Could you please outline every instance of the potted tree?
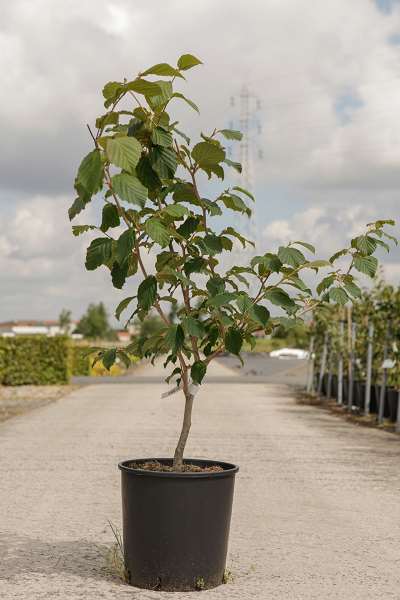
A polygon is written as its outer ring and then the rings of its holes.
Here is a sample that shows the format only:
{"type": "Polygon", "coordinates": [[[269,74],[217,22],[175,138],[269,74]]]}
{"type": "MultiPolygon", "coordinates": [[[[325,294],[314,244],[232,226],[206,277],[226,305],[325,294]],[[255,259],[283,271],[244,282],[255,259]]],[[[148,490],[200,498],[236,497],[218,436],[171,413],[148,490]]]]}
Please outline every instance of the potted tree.
{"type": "Polygon", "coordinates": [[[202,63],[194,55],[186,54],[180,57],[175,67],[161,62],[142,72],[134,79],[107,83],[103,90],[106,112],[95,120],[95,129],[88,126],[94,146],[80,164],[75,181],[76,198],[69,211],[70,220],[79,214],[97,193],[104,199],[100,224],[73,226],[73,234],[79,235],[90,230],[99,232],[87,248],[86,267],[89,271],[103,266],[110,271],[112,283],[116,288],[130,287],[131,292],[116,308],[116,318],[129,308],[129,321],[134,317],[143,320],[152,309],[161,317],[164,326],[146,339],[142,337],[126,348],[96,349],[97,357],[109,369],[118,358],[129,365],[131,354],[163,359],[170,372],[167,378],[184,397],[182,428],[173,457],[153,459],[134,458],[121,463],[125,565],[130,583],[139,587],[166,590],[187,590],[208,588],[221,584],[224,574],[234,481],[238,467],[227,462],[183,458],[190,428],[193,403],[211,362],[224,350],[239,357],[243,343],[255,344],[255,331],[272,332],[275,327],[294,324],[320,301],[345,303],[360,294],[352,274],[353,268],[373,276],[378,262],[372,254],[383,241],[385,220],[370,224],[366,232],[326,261],[306,258],[305,253],[314,254],[314,247],[308,242],[295,241],[272,252],[254,256],[247,265],[223,268],[222,256],[238,245],[244,248],[253,243],[221,218],[225,211],[234,212],[241,219],[251,215],[252,193],[237,185],[222,187],[226,169],[241,171],[241,166],[227,157],[224,140],[241,140],[241,132],[228,129],[213,129],[193,145],[168,112],[175,102],[184,102],[197,112],[197,106],[174,88],[191,68],[202,63]],[[319,284],[316,298],[300,276],[307,270],[318,270],[325,267],[329,269],[319,284]],[[221,184],[221,189],[211,200],[200,190],[199,183],[212,178],[221,184]],[[344,271],[337,267],[336,260],[348,257],[350,267],[344,271]],[[176,318],[172,322],[168,316],[170,304],[176,308],[176,318]],[[128,283],[137,273],[140,278],[139,286],[128,283]]]}

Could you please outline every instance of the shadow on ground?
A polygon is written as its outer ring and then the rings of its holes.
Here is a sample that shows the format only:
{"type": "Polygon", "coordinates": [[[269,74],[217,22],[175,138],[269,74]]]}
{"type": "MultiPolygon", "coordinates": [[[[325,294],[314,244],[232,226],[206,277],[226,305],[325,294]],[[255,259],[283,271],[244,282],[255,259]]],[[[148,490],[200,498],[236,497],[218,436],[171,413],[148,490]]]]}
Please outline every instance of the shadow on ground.
{"type": "Polygon", "coordinates": [[[47,575],[64,573],[81,577],[87,579],[101,579],[124,585],[121,577],[114,566],[112,558],[114,546],[90,542],[84,539],[65,541],[44,542],[43,540],[10,534],[0,536],[0,580],[10,581],[18,577],[34,573],[47,575]]]}

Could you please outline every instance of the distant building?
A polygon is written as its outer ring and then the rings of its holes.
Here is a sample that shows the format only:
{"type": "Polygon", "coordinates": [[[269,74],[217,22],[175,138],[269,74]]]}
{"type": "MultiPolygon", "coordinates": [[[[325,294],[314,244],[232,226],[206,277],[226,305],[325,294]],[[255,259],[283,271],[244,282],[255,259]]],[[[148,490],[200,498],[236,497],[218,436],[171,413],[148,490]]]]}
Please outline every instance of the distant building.
{"type": "Polygon", "coordinates": [[[118,341],[122,343],[129,343],[131,340],[131,335],[130,331],[126,330],[116,330],[116,333],[118,341]]]}
{"type": "Polygon", "coordinates": [[[76,321],[71,322],[66,331],[61,327],[58,321],[54,321],[48,320],[44,321],[34,320],[16,320],[18,321],[0,322],[0,337],[14,337],[20,335],[45,335],[51,337],[65,334],[69,335],[75,339],[82,339],[82,335],[73,333],[77,325],[76,321]]]}

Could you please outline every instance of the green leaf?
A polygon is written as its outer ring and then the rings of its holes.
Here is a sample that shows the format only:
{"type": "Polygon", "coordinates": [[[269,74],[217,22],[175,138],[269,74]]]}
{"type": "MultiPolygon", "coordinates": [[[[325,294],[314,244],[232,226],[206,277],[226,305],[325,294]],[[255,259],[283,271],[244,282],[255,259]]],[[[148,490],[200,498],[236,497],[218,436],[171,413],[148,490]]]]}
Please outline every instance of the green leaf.
{"type": "Polygon", "coordinates": [[[116,350],[117,349],[113,348],[112,349],[106,350],[103,355],[102,358],[102,362],[104,366],[109,371],[115,362],[116,358],[116,350]]]}
{"type": "Polygon", "coordinates": [[[225,206],[230,209],[234,211],[240,212],[249,216],[251,215],[251,211],[240,197],[235,195],[229,195],[223,194],[220,198],[225,206]]]}
{"type": "Polygon", "coordinates": [[[178,69],[183,70],[187,70],[201,64],[204,64],[200,60],[193,55],[191,54],[184,54],[179,57],[179,58],[177,62],[178,69]]]}
{"type": "Polygon", "coordinates": [[[239,186],[234,186],[232,189],[240,192],[244,194],[254,201],[255,201],[255,199],[254,195],[244,188],[239,186]]]}
{"type": "Polygon", "coordinates": [[[94,270],[100,266],[107,263],[110,260],[112,252],[112,240],[108,238],[95,238],[91,243],[87,250],[86,260],[85,265],[87,270],[94,270]]]}
{"type": "Polygon", "coordinates": [[[119,113],[117,112],[108,112],[103,115],[97,118],[95,122],[96,127],[101,130],[105,128],[108,125],[115,125],[118,123],[119,117],[119,113]]]}
{"type": "Polygon", "coordinates": [[[101,190],[103,181],[104,174],[100,151],[96,149],[84,157],[79,167],[76,180],[84,189],[91,196],[101,190]]]}
{"type": "Polygon", "coordinates": [[[135,241],[135,231],[132,227],[123,232],[120,236],[117,241],[117,257],[120,264],[126,261],[130,255],[133,249],[135,241]]]}
{"type": "Polygon", "coordinates": [[[115,82],[113,81],[105,84],[102,91],[103,97],[107,100],[115,100],[124,89],[124,84],[119,82],[115,82]]]}
{"type": "Polygon", "coordinates": [[[224,150],[214,144],[207,142],[198,142],[194,147],[191,153],[193,159],[201,166],[206,166],[210,165],[217,164],[224,160],[225,156],[224,150]]]}
{"type": "Polygon", "coordinates": [[[241,242],[243,248],[247,247],[246,246],[246,243],[253,246],[254,248],[255,244],[252,241],[247,239],[231,227],[229,226],[222,231],[221,234],[229,235],[236,238],[237,239],[241,242]]]}
{"type": "Polygon", "coordinates": [[[223,249],[227,251],[231,251],[233,247],[233,241],[228,238],[224,236],[220,236],[221,243],[223,247],[223,249]]]}
{"type": "Polygon", "coordinates": [[[280,288],[272,288],[265,293],[265,299],[269,300],[273,304],[284,308],[290,310],[294,309],[296,305],[292,298],[288,294],[286,291],[280,288]]]}
{"type": "Polygon", "coordinates": [[[128,263],[127,261],[121,264],[115,261],[113,264],[111,271],[111,275],[113,286],[118,289],[122,289],[122,288],[125,283],[128,272],[128,263]]]}
{"type": "Polygon", "coordinates": [[[167,63],[161,63],[154,65],[142,73],[141,72],[141,77],[151,75],[171,77],[179,77],[184,78],[177,68],[176,69],[167,63]]]}
{"type": "Polygon", "coordinates": [[[242,173],[242,167],[241,163],[236,162],[231,160],[227,158],[225,158],[223,162],[229,166],[235,169],[238,173],[242,173]]]}
{"type": "Polygon", "coordinates": [[[138,306],[146,311],[148,311],[154,303],[156,299],[157,295],[157,282],[156,278],[152,274],[143,280],[140,284],[138,288],[138,306]]]}
{"type": "Polygon", "coordinates": [[[191,183],[183,182],[185,183],[178,183],[174,185],[173,199],[178,202],[182,201],[191,203],[196,202],[197,204],[197,196],[195,192],[194,187],[191,183]]]}
{"type": "Polygon", "coordinates": [[[177,92],[174,92],[172,95],[173,98],[175,98],[181,99],[185,102],[193,109],[198,113],[200,113],[198,106],[191,100],[186,97],[181,93],[177,92]]]}
{"type": "Polygon", "coordinates": [[[300,241],[294,241],[296,242],[292,242],[292,244],[297,244],[302,246],[309,250],[311,253],[315,254],[316,251],[314,246],[311,244],[306,242],[300,241]]]}
{"type": "Polygon", "coordinates": [[[226,139],[232,140],[236,140],[241,141],[243,137],[243,135],[240,131],[228,129],[224,129],[219,131],[226,139]]]}
{"type": "Polygon", "coordinates": [[[78,236],[90,230],[98,229],[96,228],[98,227],[91,225],[80,225],[76,226],[72,226],[72,232],[74,236],[78,236]]]}
{"type": "Polygon", "coordinates": [[[213,234],[207,234],[203,239],[204,244],[208,254],[211,256],[222,252],[223,251],[223,247],[220,239],[217,235],[213,234]]]}
{"type": "Polygon", "coordinates": [[[310,268],[318,270],[319,268],[328,267],[332,267],[331,263],[329,261],[323,260],[317,260],[309,262],[308,262],[303,265],[306,268],[310,268]]]}
{"type": "Polygon", "coordinates": [[[193,272],[198,273],[202,271],[206,268],[207,264],[206,260],[200,257],[196,257],[186,260],[186,261],[183,267],[185,273],[188,278],[193,272]]]}
{"type": "Polygon", "coordinates": [[[361,254],[365,255],[369,255],[373,254],[376,249],[377,245],[376,240],[372,237],[367,235],[363,235],[352,239],[351,244],[352,247],[358,249],[361,254]]]}
{"type": "Polygon", "coordinates": [[[346,248],[339,251],[334,254],[329,258],[329,262],[332,263],[336,261],[339,258],[348,254],[348,249],[346,248]]]}
{"type": "Polygon", "coordinates": [[[332,287],[329,291],[329,298],[330,300],[339,304],[342,305],[346,304],[348,302],[349,298],[346,292],[343,288],[336,287],[332,287]]]}
{"type": "Polygon", "coordinates": [[[134,91],[132,92],[137,93],[147,96],[145,97],[150,97],[157,96],[161,94],[161,88],[157,82],[151,82],[140,78],[138,78],[130,82],[125,85],[125,89],[128,91],[134,91]]]}
{"type": "Polygon", "coordinates": [[[257,321],[259,323],[264,327],[265,327],[270,318],[270,314],[266,307],[257,304],[252,307],[250,314],[253,320],[257,321]]]}
{"type": "Polygon", "coordinates": [[[237,297],[236,293],[226,292],[221,292],[223,293],[219,293],[210,299],[208,300],[207,304],[212,307],[217,308],[228,304],[232,301],[236,299],[237,297]]]}
{"type": "Polygon", "coordinates": [[[335,280],[335,275],[328,275],[328,276],[321,280],[322,281],[318,284],[316,289],[318,294],[320,294],[330,287],[334,282],[335,280]]]}
{"type": "Polygon", "coordinates": [[[106,232],[110,228],[118,227],[120,224],[120,219],[117,208],[114,204],[110,203],[106,203],[103,207],[102,212],[102,222],[100,227],[101,231],[106,232]]]}
{"type": "Polygon", "coordinates": [[[177,230],[178,233],[187,239],[195,232],[200,222],[200,218],[196,217],[189,216],[184,222],[177,230]]]}
{"type": "Polygon", "coordinates": [[[211,296],[215,296],[220,293],[222,293],[225,289],[225,283],[223,279],[218,275],[212,277],[207,281],[206,286],[207,289],[211,296]]]}
{"type": "Polygon", "coordinates": [[[73,203],[68,210],[68,214],[71,222],[74,218],[76,216],[83,210],[91,199],[91,198],[87,193],[83,191],[83,194],[79,196],[75,199],[73,203]]]}
{"type": "Polygon", "coordinates": [[[151,239],[157,243],[162,247],[166,247],[169,243],[170,237],[171,237],[170,233],[163,223],[156,217],[152,217],[145,222],[144,229],[151,239]]]}
{"type": "Polygon", "coordinates": [[[210,201],[207,199],[203,198],[202,197],[201,202],[211,216],[218,216],[222,215],[222,211],[216,202],[210,201]]]}
{"type": "Polygon", "coordinates": [[[110,162],[116,166],[128,172],[134,172],[140,157],[142,150],[141,144],[133,137],[123,136],[125,137],[108,138],[106,145],[106,155],[110,162]]]}
{"type": "Polygon", "coordinates": [[[129,355],[127,353],[120,349],[117,350],[117,355],[122,361],[127,369],[129,368],[131,364],[131,360],[129,355]]]}
{"type": "Polygon", "coordinates": [[[239,329],[234,327],[230,327],[226,333],[224,338],[225,346],[226,350],[232,354],[239,355],[243,342],[242,334],[239,329]]]}
{"type": "Polygon", "coordinates": [[[279,273],[282,267],[282,263],[276,254],[268,253],[262,256],[257,256],[252,259],[250,263],[252,267],[259,265],[259,275],[264,276],[269,272],[274,272],[279,273]]]}
{"type": "Polygon", "coordinates": [[[146,188],[136,176],[125,173],[122,173],[112,176],[112,187],[114,191],[122,200],[132,204],[137,205],[144,208],[148,193],[146,188]]]}
{"type": "Polygon", "coordinates": [[[349,294],[355,298],[360,298],[362,294],[362,292],[360,288],[355,284],[351,281],[344,282],[344,286],[346,290],[349,294]]]}
{"type": "Polygon", "coordinates": [[[177,158],[175,152],[170,148],[166,148],[159,146],[154,146],[149,155],[150,162],[153,169],[158,175],[162,179],[167,179],[172,178],[175,173],[177,166],[177,158]]]}
{"type": "Polygon", "coordinates": [[[179,204],[171,204],[164,208],[162,212],[167,214],[175,219],[183,218],[185,216],[189,214],[189,213],[188,209],[183,206],[179,204]]]}
{"type": "Polygon", "coordinates": [[[377,269],[378,265],[378,261],[375,257],[371,256],[354,256],[354,266],[358,271],[367,275],[371,278],[375,276],[377,269]]]}
{"type": "Polygon", "coordinates": [[[127,308],[130,303],[135,297],[136,296],[131,296],[133,297],[128,297],[122,300],[118,305],[115,312],[115,316],[117,320],[119,320],[122,312],[127,308]]]}
{"type": "Polygon", "coordinates": [[[160,146],[167,147],[171,147],[172,145],[172,134],[159,127],[156,127],[152,132],[151,137],[153,144],[160,146]]]}
{"type": "Polygon", "coordinates": [[[183,325],[189,336],[200,338],[204,335],[205,332],[203,324],[197,319],[191,316],[187,316],[182,321],[183,325]]]}
{"type": "Polygon", "coordinates": [[[280,246],[278,252],[278,256],[283,264],[287,264],[296,268],[306,262],[304,255],[300,251],[295,248],[290,247],[286,247],[280,246]]]}
{"type": "Polygon", "coordinates": [[[179,324],[177,325],[171,325],[168,329],[165,338],[166,343],[167,342],[168,346],[172,351],[175,354],[181,349],[184,343],[184,337],[185,339],[184,331],[181,325],[179,324]]]}
{"type": "Polygon", "coordinates": [[[149,158],[146,156],[142,156],[140,159],[136,168],[136,172],[137,176],[142,184],[147,188],[152,191],[157,190],[161,186],[161,182],[157,174],[153,169],[150,162],[149,158]]]}
{"type": "Polygon", "coordinates": [[[243,314],[251,310],[253,305],[253,300],[245,293],[241,292],[237,298],[236,299],[236,303],[240,312],[243,314]]]}
{"type": "Polygon", "coordinates": [[[207,370],[207,366],[205,362],[201,361],[198,361],[194,362],[191,368],[191,378],[194,383],[201,384],[207,370]]]}
{"type": "Polygon", "coordinates": [[[159,115],[160,122],[163,126],[167,122],[160,117],[165,114],[163,112],[167,104],[171,98],[173,93],[173,89],[171,81],[162,81],[160,80],[156,82],[160,89],[160,94],[153,96],[146,96],[146,100],[153,111],[159,115]]]}

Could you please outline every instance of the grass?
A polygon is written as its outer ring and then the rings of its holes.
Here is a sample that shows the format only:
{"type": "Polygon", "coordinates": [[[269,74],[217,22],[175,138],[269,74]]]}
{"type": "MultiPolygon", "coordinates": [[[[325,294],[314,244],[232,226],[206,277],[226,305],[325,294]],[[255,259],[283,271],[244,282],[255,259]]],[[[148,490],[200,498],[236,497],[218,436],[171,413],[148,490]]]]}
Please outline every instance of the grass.
{"type": "Polygon", "coordinates": [[[108,522],[115,539],[114,543],[110,549],[108,557],[108,565],[110,572],[126,583],[128,582],[128,574],[125,567],[124,561],[124,557],[122,537],[117,527],[109,521],[108,522]]]}

